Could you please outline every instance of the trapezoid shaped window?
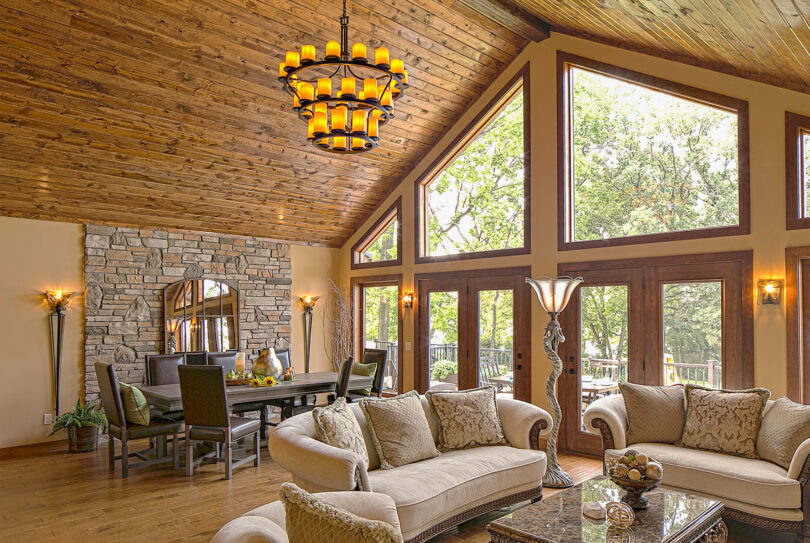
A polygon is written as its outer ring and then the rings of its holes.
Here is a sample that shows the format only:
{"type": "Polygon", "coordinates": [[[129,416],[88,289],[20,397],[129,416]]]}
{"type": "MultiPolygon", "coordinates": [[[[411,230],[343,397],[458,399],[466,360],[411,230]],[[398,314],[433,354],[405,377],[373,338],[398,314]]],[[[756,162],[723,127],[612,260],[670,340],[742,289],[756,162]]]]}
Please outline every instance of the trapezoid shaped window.
{"type": "Polygon", "coordinates": [[[401,198],[396,201],[365,234],[352,249],[352,269],[357,269],[371,267],[392,266],[401,264],[401,198]]]}

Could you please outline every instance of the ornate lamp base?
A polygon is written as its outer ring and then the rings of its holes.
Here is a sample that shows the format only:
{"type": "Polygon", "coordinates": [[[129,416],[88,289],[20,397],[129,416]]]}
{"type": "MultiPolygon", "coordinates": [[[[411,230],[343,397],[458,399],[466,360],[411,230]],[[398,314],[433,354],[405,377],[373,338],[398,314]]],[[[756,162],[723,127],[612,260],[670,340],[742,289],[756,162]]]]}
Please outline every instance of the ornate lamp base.
{"type": "Polygon", "coordinates": [[[549,466],[543,478],[543,486],[549,488],[567,488],[573,486],[574,482],[572,477],[558,466],[553,467],[549,466]]]}

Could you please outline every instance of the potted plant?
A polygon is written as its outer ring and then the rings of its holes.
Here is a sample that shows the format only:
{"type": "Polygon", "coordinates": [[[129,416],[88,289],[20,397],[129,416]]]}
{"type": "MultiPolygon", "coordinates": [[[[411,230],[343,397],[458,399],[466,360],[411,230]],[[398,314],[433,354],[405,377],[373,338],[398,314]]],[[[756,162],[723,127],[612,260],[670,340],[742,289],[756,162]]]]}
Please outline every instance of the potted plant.
{"type": "Polygon", "coordinates": [[[457,384],[458,379],[457,375],[458,369],[457,362],[450,360],[441,359],[434,362],[431,368],[431,379],[435,381],[447,382],[448,383],[457,384]]]}
{"type": "Polygon", "coordinates": [[[49,435],[54,435],[58,430],[66,429],[68,433],[69,452],[75,453],[96,451],[97,447],[99,428],[107,423],[106,417],[96,405],[91,403],[86,403],[83,407],[78,399],[76,405],[72,411],[58,416],[49,435]]]}

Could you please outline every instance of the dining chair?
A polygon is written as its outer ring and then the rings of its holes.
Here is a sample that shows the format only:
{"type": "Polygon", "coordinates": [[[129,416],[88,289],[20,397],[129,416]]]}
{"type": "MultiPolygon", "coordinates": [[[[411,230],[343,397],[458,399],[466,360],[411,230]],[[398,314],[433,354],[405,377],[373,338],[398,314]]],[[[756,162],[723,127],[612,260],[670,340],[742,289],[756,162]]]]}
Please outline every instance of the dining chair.
{"type": "Polygon", "coordinates": [[[331,404],[338,398],[347,396],[350,377],[351,377],[351,373],[354,362],[353,357],[350,356],[347,360],[343,362],[339,370],[334,393],[328,395],[328,403],[331,404]]]}
{"type": "Polygon", "coordinates": [[[96,361],[94,365],[99,387],[102,404],[108,421],[109,470],[114,472],[116,459],[122,462],[122,478],[128,478],[129,467],[142,467],[173,462],[174,468],[179,469],[179,440],[180,422],[162,418],[151,419],[149,425],[130,424],[126,421],[123,402],[120,392],[119,380],[112,365],[96,361]],[[156,442],[155,447],[135,452],[129,452],[129,441],[144,438],[155,438],[156,442]],[[173,439],[172,456],[164,458],[166,439],[171,435],[173,439]],[[121,442],[122,451],[120,456],[115,456],[115,438],[121,442]],[[142,460],[138,463],[130,466],[129,459],[132,455],[142,460]],[[147,454],[155,453],[155,458],[149,458],[147,454]]]}
{"type": "Polygon", "coordinates": [[[146,381],[146,385],[150,386],[172,384],[179,384],[179,380],[177,370],[177,366],[184,365],[184,356],[181,352],[180,354],[146,355],[145,359],[146,381]]]}
{"type": "Polygon", "coordinates": [[[206,365],[207,359],[206,352],[184,352],[185,360],[185,365],[206,365]]]}
{"type": "MultiPolygon", "coordinates": [[[[386,363],[388,359],[388,352],[384,349],[365,349],[363,355],[363,364],[376,364],[376,367],[372,383],[370,396],[382,397],[382,386],[386,363]]],[[[347,392],[346,399],[349,403],[358,401],[369,396],[355,390],[347,392]]]]}
{"type": "MultiPolygon", "coordinates": [[[[265,439],[265,427],[267,423],[267,402],[263,401],[245,402],[232,405],[232,413],[240,415],[251,412],[258,412],[260,416],[261,433],[260,434],[261,439],[265,439]]],[[[221,366],[225,372],[236,370],[237,351],[227,351],[225,352],[210,352],[206,353],[206,364],[210,366],[221,366]]]]}
{"type": "Polygon", "coordinates": [[[195,465],[193,448],[194,442],[211,442],[223,444],[225,456],[226,472],[226,479],[230,479],[233,469],[251,461],[258,467],[260,454],[259,438],[260,420],[231,416],[228,410],[225,380],[225,372],[222,366],[194,366],[186,365],[178,368],[182,402],[185,416],[186,432],[186,474],[192,476],[195,465]],[[234,462],[232,446],[234,442],[253,435],[254,449],[253,454],[234,462]]]}

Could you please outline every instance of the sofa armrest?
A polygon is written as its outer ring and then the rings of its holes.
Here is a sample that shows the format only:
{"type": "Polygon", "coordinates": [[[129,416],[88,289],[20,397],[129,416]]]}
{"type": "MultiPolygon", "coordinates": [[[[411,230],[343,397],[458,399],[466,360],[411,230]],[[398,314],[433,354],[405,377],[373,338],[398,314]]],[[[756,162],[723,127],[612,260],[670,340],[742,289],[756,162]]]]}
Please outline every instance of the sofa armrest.
{"type": "Polygon", "coordinates": [[[787,477],[791,479],[798,480],[804,485],[805,484],[810,483],[810,459],[810,439],[807,439],[802,442],[794,453],[788,470],[787,477]],[[803,476],[806,480],[802,480],[803,476]]]}
{"type": "MultiPolygon", "coordinates": [[[[303,432],[293,424],[281,424],[269,435],[268,448],[274,461],[298,478],[308,481],[320,488],[342,491],[347,490],[371,490],[365,463],[356,453],[330,446],[317,440],[303,432]]],[[[285,422],[293,422],[294,417],[285,422]]]]}
{"type": "Polygon", "coordinates": [[[289,543],[285,530],[280,526],[268,519],[256,516],[243,516],[235,519],[224,525],[211,539],[211,543],[289,543]]]}
{"type": "Polygon", "coordinates": [[[621,395],[610,395],[595,401],[588,406],[584,412],[583,419],[586,430],[592,433],[600,434],[602,438],[602,445],[603,451],[607,449],[622,449],[626,447],[627,419],[624,401],[621,395]]]}
{"type": "Polygon", "coordinates": [[[497,402],[499,416],[504,435],[509,443],[516,448],[540,450],[539,438],[550,433],[552,425],[552,418],[550,414],[541,408],[532,404],[514,399],[505,395],[498,395],[497,402]]]}

